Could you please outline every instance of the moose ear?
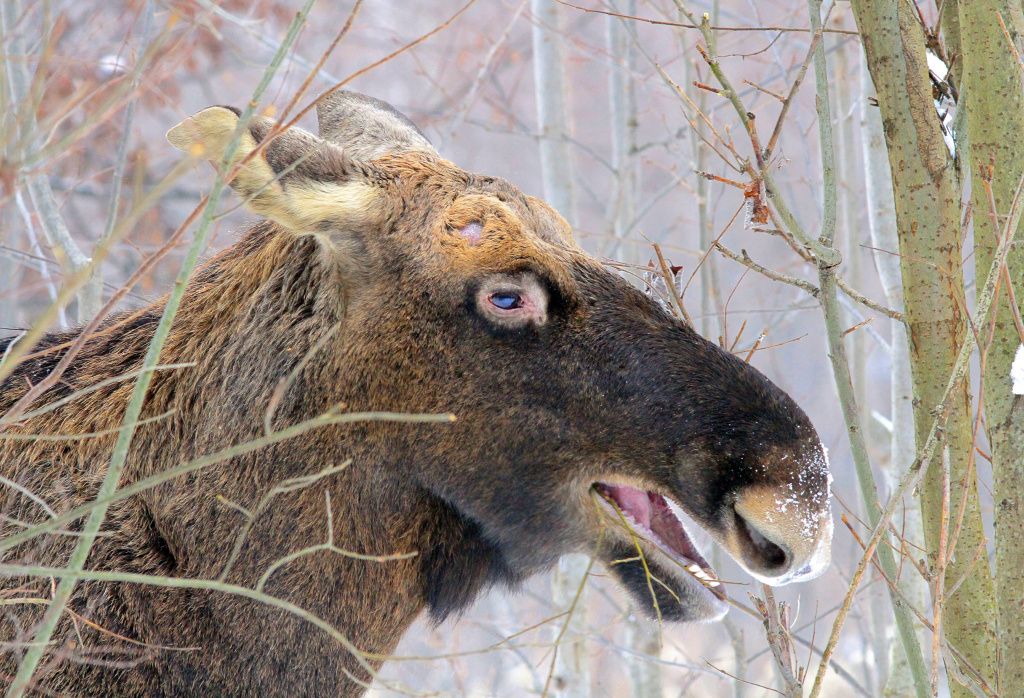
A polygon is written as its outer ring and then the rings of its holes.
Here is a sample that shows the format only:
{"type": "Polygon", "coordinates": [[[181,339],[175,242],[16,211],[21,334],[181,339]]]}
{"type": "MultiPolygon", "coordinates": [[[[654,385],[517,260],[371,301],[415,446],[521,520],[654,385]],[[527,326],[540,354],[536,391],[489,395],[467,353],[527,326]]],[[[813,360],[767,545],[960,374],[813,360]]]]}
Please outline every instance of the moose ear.
{"type": "Polygon", "coordinates": [[[359,93],[338,90],[323,97],[317,103],[317,112],[320,136],[342,147],[346,153],[356,160],[367,162],[388,154],[415,151],[436,155],[436,151],[420,130],[404,115],[386,102],[359,93]]]}
{"type": "MultiPolygon", "coordinates": [[[[276,134],[257,154],[253,153],[270,134],[275,122],[265,117],[253,117],[240,137],[228,167],[229,172],[239,166],[230,184],[252,210],[295,232],[314,232],[324,227],[372,222],[380,216],[379,190],[366,182],[361,168],[338,146],[296,127],[276,134]]],[[[220,166],[239,123],[240,113],[232,108],[214,105],[183,121],[168,131],[167,140],[178,149],[192,156],[207,159],[220,166]]]]}

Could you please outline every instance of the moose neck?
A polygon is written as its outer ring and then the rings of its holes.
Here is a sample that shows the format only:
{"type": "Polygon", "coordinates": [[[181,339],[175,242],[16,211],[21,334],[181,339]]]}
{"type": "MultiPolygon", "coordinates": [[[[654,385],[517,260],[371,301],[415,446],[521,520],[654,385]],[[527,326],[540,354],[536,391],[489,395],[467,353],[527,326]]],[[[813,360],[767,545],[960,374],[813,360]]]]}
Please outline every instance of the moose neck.
{"type": "MultiPolygon", "coordinates": [[[[390,652],[413,619],[427,606],[435,622],[465,609],[482,590],[495,583],[514,585],[520,580],[474,522],[414,482],[416,430],[440,427],[369,421],[327,427],[232,461],[231,493],[251,512],[276,485],[350,465],[294,492],[276,494],[248,533],[247,553],[238,557],[230,578],[251,586],[284,556],[330,539],[340,549],[297,560],[271,577],[265,588],[321,613],[363,651],[380,655],[390,652]],[[395,451],[397,442],[406,444],[406,450],[395,451]]],[[[241,296],[227,305],[244,310],[202,324],[229,323],[236,328],[219,351],[196,351],[210,362],[187,392],[191,404],[199,405],[190,432],[203,453],[259,436],[269,413],[279,429],[312,418],[342,403],[354,409],[396,409],[372,382],[382,369],[383,357],[370,362],[347,354],[343,280],[313,239],[296,241],[258,228],[206,272],[218,274],[217,287],[228,286],[241,296]]],[[[155,491],[154,504],[169,522],[202,507],[204,528],[179,531],[183,550],[200,552],[196,560],[224,560],[241,524],[236,514],[206,495],[201,501],[184,502],[175,490],[155,491]],[[217,536],[209,536],[209,526],[221,527],[217,536]]],[[[212,473],[211,487],[193,487],[190,491],[203,493],[225,484],[220,474],[212,473]]],[[[193,575],[216,574],[220,571],[206,564],[187,572],[193,575]]],[[[300,647],[309,630],[293,640],[300,647]]],[[[204,312],[216,312],[220,302],[204,312]]]]}
{"type": "MultiPolygon", "coordinates": [[[[199,473],[186,492],[170,483],[147,493],[146,500],[182,576],[224,578],[292,601],[333,625],[358,648],[372,655],[387,655],[427,602],[427,577],[444,576],[431,570],[432,552],[452,535],[440,503],[399,475],[405,465],[391,459],[373,422],[324,426],[199,473]],[[335,546],[279,564],[294,552],[330,542],[335,546]],[[253,515],[249,523],[224,501],[242,506],[253,515]],[[236,545],[245,530],[245,545],[236,545]],[[297,478],[308,478],[297,488],[297,478]]],[[[338,351],[344,340],[343,278],[313,237],[299,239],[266,225],[257,227],[232,248],[212,260],[194,280],[161,360],[200,364],[154,385],[151,412],[174,408],[186,440],[173,458],[167,453],[166,430],[152,429],[139,435],[139,448],[152,450],[137,463],[158,472],[186,459],[260,437],[268,423],[276,430],[302,423],[338,406],[365,403],[366,383],[338,351]]],[[[366,678],[362,665],[304,624],[295,624],[288,645],[366,678]]],[[[232,629],[233,634],[260,638],[260,628],[232,629]]],[[[222,619],[226,624],[239,622],[233,615],[222,619]]]]}
{"type": "MultiPolygon", "coordinates": [[[[368,680],[366,665],[378,666],[428,603],[438,619],[465,606],[488,582],[506,577],[500,557],[453,508],[413,484],[409,474],[414,465],[390,454],[382,441],[380,422],[321,427],[164,483],[110,508],[122,524],[116,534],[97,539],[90,560],[120,559],[131,571],[187,578],[223,579],[289,601],[329,623],[368,656],[360,662],[328,636],[299,619],[254,602],[240,608],[237,600],[219,593],[203,599],[200,614],[188,594],[127,585],[115,592],[124,607],[140,608],[141,625],[127,625],[112,603],[97,609],[94,622],[154,645],[217,647],[216,656],[236,658],[201,667],[202,654],[169,654],[165,670],[183,677],[204,675],[212,694],[285,679],[265,673],[289,667],[288,681],[312,695],[361,692],[359,684],[344,680],[344,672],[368,680]],[[230,666],[258,668],[230,678],[216,673],[230,666]],[[273,642],[267,643],[267,628],[274,628],[273,642]]],[[[353,395],[368,386],[326,347],[340,338],[342,280],[313,238],[300,239],[262,224],[204,266],[192,280],[161,356],[161,363],[189,366],[156,373],[141,417],[157,419],[137,427],[123,484],[264,435],[267,420],[277,430],[315,417],[340,403],[359,404],[353,395]]],[[[163,302],[114,319],[85,346],[60,383],[43,397],[44,404],[136,369],[163,309],[163,302]]],[[[132,386],[129,380],[106,385],[17,427],[28,433],[116,431],[132,386]]],[[[50,371],[62,354],[52,351],[21,366],[0,398],[0,408],[10,407],[32,381],[50,371]]],[[[6,443],[0,451],[22,473],[27,487],[43,491],[49,474],[18,458],[6,443]]],[[[114,437],[91,440],[95,460],[105,462],[114,437]]],[[[74,507],[95,498],[95,491],[82,486],[66,504],[74,507]]],[[[52,553],[58,560],[70,551],[71,538],[55,538],[52,553]]],[[[32,453],[34,458],[60,463],[59,446],[42,444],[55,454],[32,453]]],[[[53,335],[39,349],[69,341],[73,335],[53,335]]]]}

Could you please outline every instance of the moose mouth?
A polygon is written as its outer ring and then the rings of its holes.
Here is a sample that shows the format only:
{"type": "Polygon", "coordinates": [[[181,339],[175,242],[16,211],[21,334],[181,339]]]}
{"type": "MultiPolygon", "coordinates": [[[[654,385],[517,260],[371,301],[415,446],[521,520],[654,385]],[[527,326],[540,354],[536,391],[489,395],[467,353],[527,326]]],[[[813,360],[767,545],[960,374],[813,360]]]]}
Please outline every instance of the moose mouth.
{"type": "Polygon", "coordinates": [[[677,513],[681,508],[662,494],[625,485],[597,482],[593,486],[599,502],[611,518],[612,539],[604,545],[605,563],[650,615],[659,619],[676,620],[711,620],[721,617],[726,609],[724,588],[708,562],[703,556],[677,513]]]}

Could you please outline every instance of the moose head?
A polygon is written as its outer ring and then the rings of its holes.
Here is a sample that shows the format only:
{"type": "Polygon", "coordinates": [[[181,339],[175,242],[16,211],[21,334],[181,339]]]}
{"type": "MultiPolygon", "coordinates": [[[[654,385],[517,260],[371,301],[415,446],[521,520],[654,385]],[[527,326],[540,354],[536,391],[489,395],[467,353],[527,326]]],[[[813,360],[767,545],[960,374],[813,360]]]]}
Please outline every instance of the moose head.
{"type": "MultiPolygon", "coordinates": [[[[446,503],[473,532],[473,564],[431,566],[432,555],[425,554],[426,600],[438,619],[462,607],[489,581],[513,582],[548,567],[566,552],[591,552],[605,562],[643,609],[669,620],[707,620],[724,614],[723,590],[678,513],[706,530],[754,577],[774,585],[810,579],[828,563],[831,532],[827,461],[818,437],[802,409],[760,372],[702,337],[582,250],[573,240],[570,226],[555,210],[500,178],[469,173],[444,160],[407,118],[382,101],[341,91],[319,103],[320,138],[294,127],[264,143],[274,124],[255,117],[242,137],[231,164],[242,163],[231,185],[252,209],[293,234],[316,236],[325,255],[340,268],[336,302],[344,305],[343,350],[350,404],[412,412],[452,412],[458,420],[449,428],[381,428],[380,467],[400,469],[406,483],[446,503]]],[[[219,161],[239,122],[236,111],[213,106],[172,129],[167,137],[178,148],[219,161]]]]}
{"type": "MultiPolygon", "coordinates": [[[[224,579],[238,589],[258,588],[325,619],[351,641],[346,653],[297,617],[253,600],[180,583],[175,591],[134,584],[80,583],[71,602],[96,624],[151,648],[203,646],[204,652],[159,651],[145,668],[67,662],[46,678],[48,689],[107,694],[356,694],[423,608],[439,620],[459,611],[491,584],[515,584],[573,552],[586,552],[604,563],[642,610],[666,621],[718,619],[728,607],[724,587],[690,536],[699,526],[756,578],[775,585],[813,578],[828,565],[831,528],[827,459],[812,425],[794,401],[753,367],[713,344],[577,246],[568,223],[552,208],[499,178],[468,173],[442,158],[410,121],[385,103],[355,93],[337,92],[318,102],[319,136],[259,116],[241,125],[238,111],[211,106],[171,129],[169,141],[191,155],[226,164],[232,189],[265,219],[193,275],[160,358],[177,369],[156,373],[123,475],[129,483],[330,410],[454,415],[447,424],[384,420],[337,422],[161,484],[114,503],[90,557],[90,567],[185,579],[224,579]],[[323,538],[326,506],[334,548],[309,550],[323,538]]],[[[122,377],[137,369],[164,304],[112,319],[88,341],[46,398],[68,398],[8,429],[31,434],[81,432],[90,438],[72,442],[0,440],[0,473],[20,488],[4,490],[0,508],[22,522],[41,517],[31,491],[59,512],[91,502],[101,478],[131,387],[122,377]]],[[[0,388],[0,414],[52,369],[71,335],[49,335],[0,388]]],[[[8,553],[31,563],[65,564],[74,538],[55,536],[8,553]]],[[[39,610],[25,604],[0,639],[17,640],[39,610]]],[[[92,631],[66,624],[65,640],[92,631]]]]}

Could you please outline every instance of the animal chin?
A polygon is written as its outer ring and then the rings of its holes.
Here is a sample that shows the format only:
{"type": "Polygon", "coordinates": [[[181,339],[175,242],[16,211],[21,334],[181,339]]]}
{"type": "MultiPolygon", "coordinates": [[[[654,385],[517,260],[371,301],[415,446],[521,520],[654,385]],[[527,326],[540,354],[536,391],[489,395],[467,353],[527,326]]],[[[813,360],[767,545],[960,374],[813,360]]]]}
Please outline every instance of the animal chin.
{"type": "Polygon", "coordinates": [[[663,620],[686,621],[716,620],[722,617],[728,608],[724,588],[708,562],[702,555],[677,512],[682,512],[678,505],[661,494],[625,485],[597,482],[592,487],[608,521],[601,548],[605,563],[650,616],[663,620]]]}

